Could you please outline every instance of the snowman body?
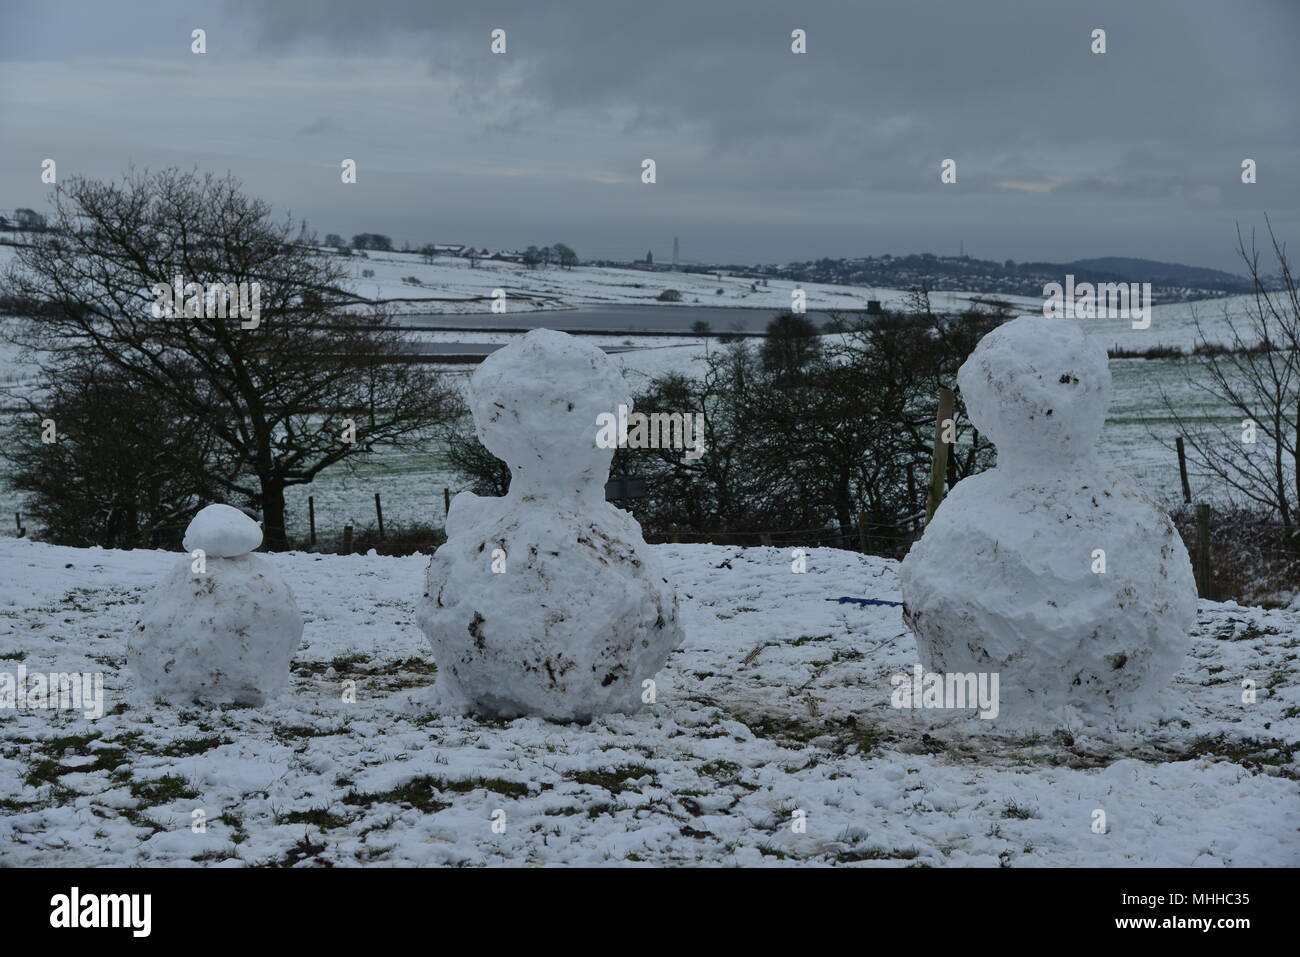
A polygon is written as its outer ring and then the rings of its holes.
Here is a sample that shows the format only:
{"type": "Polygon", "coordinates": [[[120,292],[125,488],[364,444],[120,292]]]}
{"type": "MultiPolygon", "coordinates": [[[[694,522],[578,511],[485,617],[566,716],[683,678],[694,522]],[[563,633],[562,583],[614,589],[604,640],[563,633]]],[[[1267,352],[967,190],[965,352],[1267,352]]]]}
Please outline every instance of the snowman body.
{"type": "Polygon", "coordinates": [[[905,620],[915,636],[923,666],[935,673],[998,673],[1001,712],[1041,716],[1068,705],[1092,712],[1147,705],[1168,684],[1187,650],[1197,596],[1187,551],[1167,514],[1127,476],[1101,467],[1094,452],[1111,389],[1106,353],[1071,320],[1023,316],[986,335],[959,372],[959,383],[974,425],[998,445],[998,466],[957,484],[900,567],[905,620]]]}
{"type": "Polygon", "coordinates": [[[151,593],[128,643],[128,663],[143,693],[179,704],[196,703],[259,706],[282,692],[288,683],[290,662],[303,634],[303,622],[292,592],[269,560],[250,552],[261,543],[261,529],[243,513],[224,505],[210,505],[199,512],[185,533],[184,546],[190,553],[151,593]]]}
{"type": "Polygon", "coordinates": [[[648,699],[655,674],[682,639],[677,598],[631,516],[605,502],[604,491],[613,449],[597,446],[598,417],[630,403],[620,371],[603,352],[562,333],[538,329],[492,355],[475,372],[470,385],[470,404],[480,441],[512,468],[509,494],[497,499],[462,493],[453,501],[447,520],[447,540],[431,558],[416,618],[431,644],[439,671],[438,689],[444,703],[496,717],[536,715],[559,721],[586,720],[601,713],[637,711],[648,699]]]}

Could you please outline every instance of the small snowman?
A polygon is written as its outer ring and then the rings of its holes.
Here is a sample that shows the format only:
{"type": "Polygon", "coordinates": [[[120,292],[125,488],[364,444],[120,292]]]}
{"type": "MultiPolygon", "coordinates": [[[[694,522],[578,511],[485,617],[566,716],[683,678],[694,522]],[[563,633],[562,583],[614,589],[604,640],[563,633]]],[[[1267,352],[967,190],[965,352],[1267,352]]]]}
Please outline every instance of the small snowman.
{"type": "Polygon", "coordinates": [[[974,425],[998,446],[998,466],[957,483],[900,567],[905,621],[915,635],[922,662],[933,673],[998,672],[1002,712],[1042,717],[1068,705],[1092,713],[1150,705],[1155,693],[1168,684],[1189,646],[1197,599],[1188,553],[1167,514],[1126,475],[1101,468],[1095,450],[1109,400],[1111,383],[1106,351],[1070,319],[1023,316],[988,333],[959,370],[958,383],[974,425]]]}
{"type": "Polygon", "coordinates": [[[454,498],[446,522],[447,540],[431,559],[417,617],[438,663],[440,704],[496,717],[535,715],[558,721],[582,721],[602,713],[635,711],[651,699],[652,679],[682,638],[677,598],[632,516],[606,502],[604,491],[614,450],[597,446],[598,417],[630,402],[621,372],[603,351],[563,333],[539,329],[489,356],[472,375],[468,399],[480,441],[511,468],[511,484],[506,497],[480,497],[466,491],[454,498]]]}
{"type": "Polygon", "coordinates": [[[289,664],[303,633],[303,620],[291,591],[269,560],[250,553],[262,544],[261,528],[241,510],[216,503],[200,510],[188,527],[182,543],[191,556],[175,568],[151,593],[128,644],[128,663],[144,693],[177,703],[235,704],[258,707],[281,692],[288,684],[289,664]]]}

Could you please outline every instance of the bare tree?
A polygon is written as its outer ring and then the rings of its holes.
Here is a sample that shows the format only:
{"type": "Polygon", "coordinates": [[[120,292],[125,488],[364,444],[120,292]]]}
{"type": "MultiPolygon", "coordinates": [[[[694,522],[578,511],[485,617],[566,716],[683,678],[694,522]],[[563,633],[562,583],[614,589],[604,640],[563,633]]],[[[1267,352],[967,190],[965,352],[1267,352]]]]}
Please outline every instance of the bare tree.
{"type": "Polygon", "coordinates": [[[425,439],[448,416],[453,391],[437,376],[402,359],[402,331],[381,313],[362,316],[341,313],[340,304],[356,300],[340,289],[344,276],[338,259],[313,255],[314,239],[287,222],[274,222],[269,205],[245,194],[237,180],[169,169],[154,173],[130,172],[120,184],[73,178],[56,189],[52,228],[21,248],[2,282],[6,290],[33,305],[30,319],[19,325],[17,341],[42,353],[50,376],[70,357],[84,357],[186,417],[175,426],[204,429],[240,464],[239,473],[213,475],[228,495],[242,495],[261,510],[268,547],[285,547],[285,488],[313,481],[323,470],[384,445],[401,445],[425,439]],[[183,299],[162,307],[179,277],[183,299]]]}
{"type": "Polygon", "coordinates": [[[1271,513],[1282,523],[1287,539],[1300,518],[1300,488],[1296,487],[1300,458],[1300,294],[1285,251],[1266,216],[1270,250],[1279,270],[1278,280],[1265,274],[1253,232],[1248,244],[1238,228],[1238,250],[1254,286],[1241,315],[1235,316],[1225,303],[1221,312],[1230,337],[1227,343],[1211,342],[1198,318],[1197,325],[1198,349],[1203,359],[1184,364],[1188,387],[1206,396],[1209,406],[1198,422],[1168,393],[1162,392],[1163,406],[1185,440],[1192,465],[1215,480],[1234,504],[1249,504],[1271,513]],[[1233,413],[1229,420],[1221,412],[1225,407],[1233,413]]]}

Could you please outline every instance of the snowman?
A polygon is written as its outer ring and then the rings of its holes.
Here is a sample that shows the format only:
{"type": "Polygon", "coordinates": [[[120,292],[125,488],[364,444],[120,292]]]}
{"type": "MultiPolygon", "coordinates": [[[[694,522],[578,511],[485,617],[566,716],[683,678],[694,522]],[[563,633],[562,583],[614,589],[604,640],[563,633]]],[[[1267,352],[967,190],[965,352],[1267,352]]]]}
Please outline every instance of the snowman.
{"type": "Polygon", "coordinates": [[[480,497],[466,491],[454,498],[446,520],[447,539],[430,561],[417,621],[431,643],[439,672],[437,689],[441,705],[506,718],[532,714],[559,721],[585,721],[597,714],[634,711],[653,698],[653,678],[682,638],[676,595],[630,514],[606,503],[604,491],[614,450],[597,446],[598,417],[630,402],[621,372],[603,351],[563,333],[539,329],[491,355],[476,369],[469,386],[469,403],[480,441],[511,468],[511,485],[505,497],[480,497]]]}
{"type": "Polygon", "coordinates": [[[1105,350],[1072,320],[1024,315],[987,334],[959,370],[958,383],[974,425],[998,446],[998,466],[957,483],[900,567],[905,621],[915,635],[922,662],[931,673],[999,673],[1001,712],[1041,717],[1068,706],[1092,713],[1150,705],[1155,693],[1168,684],[1189,646],[1197,599],[1188,553],[1167,514],[1126,475],[1101,468],[1095,450],[1109,400],[1111,381],[1105,350]]]}
{"type": "Polygon", "coordinates": [[[289,664],[303,633],[303,621],[291,590],[265,557],[250,553],[262,544],[262,529],[242,511],[216,503],[200,510],[186,530],[182,545],[190,554],[152,591],[128,644],[128,664],[145,694],[174,702],[259,706],[280,693],[288,684],[289,664]]]}

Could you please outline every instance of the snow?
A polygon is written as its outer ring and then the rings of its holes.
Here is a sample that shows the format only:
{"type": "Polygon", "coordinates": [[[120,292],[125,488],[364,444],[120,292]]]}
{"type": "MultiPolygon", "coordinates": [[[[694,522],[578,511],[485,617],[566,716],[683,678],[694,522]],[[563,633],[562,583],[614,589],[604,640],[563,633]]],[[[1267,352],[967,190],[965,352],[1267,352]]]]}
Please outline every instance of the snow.
{"type": "Polygon", "coordinates": [[[448,539],[430,562],[418,620],[433,646],[443,703],[499,717],[533,714],[560,720],[587,720],[594,714],[641,709],[644,681],[652,684],[670,651],[682,642],[677,598],[631,516],[606,502],[604,490],[614,449],[596,446],[597,418],[631,402],[619,367],[600,349],[559,332],[536,330],[486,359],[472,377],[468,399],[480,441],[511,468],[512,482],[505,498],[480,497],[465,491],[455,498],[447,518],[448,539]]]}
{"type": "Polygon", "coordinates": [[[291,591],[273,564],[264,557],[246,553],[262,543],[261,529],[239,510],[223,505],[210,505],[199,511],[186,530],[184,546],[196,558],[186,555],[152,591],[127,643],[127,663],[136,677],[140,699],[160,698],[180,702],[229,703],[258,707],[282,692],[288,683],[290,661],[302,637],[303,621],[291,591]]]}
{"type": "Polygon", "coordinates": [[[957,483],[901,566],[905,614],[929,673],[997,674],[1003,711],[1058,717],[1067,709],[1150,708],[1181,662],[1195,617],[1196,591],[1188,554],[1168,515],[1126,475],[1100,468],[1094,446],[1104,423],[1111,382],[1104,348],[1071,320],[1026,316],[987,333],[959,371],[958,381],[974,425],[998,445],[998,467],[957,483]]]}
{"type": "Polygon", "coordinates": [[[187,527],[182,543],[186,551],[202,550],[207,557],[224,558],[236,557],[254,551],[261,545],[263,536],[260,526],[240,510],[224,504],[211,504],[200,510],[187,527]]]}
{"type": "Polygon", "coordinates": [[[12,865],[252,865],[706,864],[900,866],[1295,866],[1300,863],[1300,805],[1297,801],[1300,612],[1201,602],[1191,647],[1150,722],[1129,725],[1110,717],[1016,728],[955,713],[890,708],[891,675],[908,672],[918,655],[897,608],[842,605],[825,599],[845,595],[899,600],[897,564],[831,548],[810,550],[806,574],[794,574],[788,550],[689,545],[650,547],[679,590],[686,638],[659,676],[657,702],[638,714],[597,716],[588,725],[557,725],[532,717],[503,721],[432,713],[426,703],[434,672],[414,618],[426,557],[265,555],[301,599],[306,625],[286,693],[260,709],[133,705],[134,680],[122,662],[148,581],[173,568],[176,553],[66,548],[3,538],[0,551],[0,669],[103,671],[108,714],[94,723],[71,711],[0,711],[0,863],[12,865]],[[1258,700],[1243,703],[1242,679],[1256,681],[1258,700]],[[345,680],[357,681],[356,703],[342,701],[345,680]],[[1096,809],[1106,813],[1106,834],[1091,831],[1096,809]],[[796,809],[807,814],[804,834],[790,828],[796,809]],[[506,811],[504,834],[491,829],[495,810],[506,811]],[[206,831],[192,831],[195,809],[206,814],[206,831]]]}

